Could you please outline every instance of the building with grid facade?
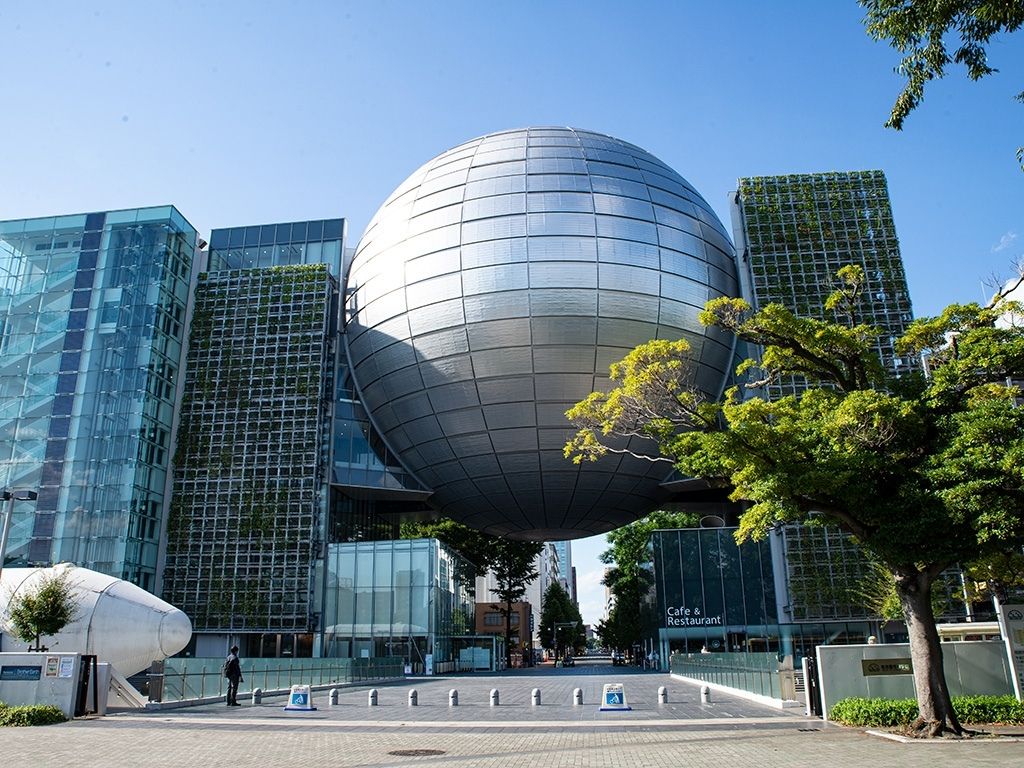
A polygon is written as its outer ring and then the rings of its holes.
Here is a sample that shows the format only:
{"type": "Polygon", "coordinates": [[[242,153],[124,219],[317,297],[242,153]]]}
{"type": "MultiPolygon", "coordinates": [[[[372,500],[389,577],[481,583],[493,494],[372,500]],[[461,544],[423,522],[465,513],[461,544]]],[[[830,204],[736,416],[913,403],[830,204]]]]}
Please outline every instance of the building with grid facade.
{"type": "MultiPolygon", "coordinates": [[[[858,321],[883,329],[877,343],[884,369],[897,377],[918,367],[918,361],[898,356],[893,345],[912,319],[911,306],[884,174],[878,170],[740,178],[737,191],[731,196],[733,227],[743,294],[756,310],[775,302],[802,316],[826,319],[825,301],[835,287],[835,276],[840,267],[854,263],[864,268],[866,283],[858,321]]],[[[765,394],[770,398],[800,392],[804,381],[792,378],[768,384],[765,394]]]]}
{"type": "MultiPolygon", "coordinates": [[[[253,246],[257,267],[244,259],[243,239],[237,255],[211,246],[209,259],[212,270],[198,275],[191,328],[186,389],[178,434],[173,504],[168,529],[164,597],[190,614],[197,631],[309,633],[314,613],[314,565],[322,546],[328,494],[329,396],[333,386],[337,297],[337,283],[327,262],[306,262],[311,257],[306,224],[298,237],[289,224],[288,242],[253,246]],[[266,253],[266,263],[258,261],[260,252],[266,253]]],[[[317,232],[315,258],[322,258],[328,244],[333,255],[340,255],[340,235],[324,242],[322,226],[317,232]]],[[[225,241],[219,231],[212,234],[213,245],[225,241]]]]}
{"type": "Polygon", "coordinates": [[[160,545],[170,491],[168,473],[186,330],[185,319],[197,237],[195,230],[174,207],[167,206],[0,222],[0,487],[36,489],[38,499],[15,504],[5,565],[44,565],[69,561],[157,591],[160,545]]]}

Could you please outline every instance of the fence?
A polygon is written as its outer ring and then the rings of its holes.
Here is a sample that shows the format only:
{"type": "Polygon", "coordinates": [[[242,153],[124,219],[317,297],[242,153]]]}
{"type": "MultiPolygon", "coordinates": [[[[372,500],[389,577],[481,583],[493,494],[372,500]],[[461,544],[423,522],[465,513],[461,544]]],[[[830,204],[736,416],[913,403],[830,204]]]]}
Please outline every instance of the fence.
{"type": "Polygon", "coordinates": [[[752,653],[733,652],[729,653],[675,654],[670,657],[670,673],[775,699],[792,698],[783,695],[780,671],[780,663],[776,653],[752,653]]]}
{"type": "MultiPolygon", "coordinates": [[[[404,659],[395,657],[373,658],[241,659],[243,681],[238,688],[240,696],[258,687],[265,692],[286,690],[294,683],[314,686],[341,683],[353,683],[403,677],[404,671],[404,659]]],[[[223,676],[223,658],[169,658],[163,663],[162,684],[149,686],[151,691],[160,693],[152,699],[164,702],[185,701],[226,695],[227,680],[223,676]]],[[[151,673],[151,677],[160,677],[159,673],[151,673]]]]}

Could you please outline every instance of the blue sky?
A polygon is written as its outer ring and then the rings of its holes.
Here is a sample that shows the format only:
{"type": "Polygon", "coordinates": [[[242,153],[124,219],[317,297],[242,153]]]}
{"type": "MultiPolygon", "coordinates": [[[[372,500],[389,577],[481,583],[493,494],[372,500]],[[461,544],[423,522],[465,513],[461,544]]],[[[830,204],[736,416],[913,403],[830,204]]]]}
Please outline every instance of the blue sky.
{"type": "MultiPolygon", "coordinates": [[[[349,218],[352,246],[376,208],[408,174],[440,151],[486,132],[530,125],[569,125],[608,133],[641,146],[671,165],[699,189],[729,227],[726,196],[738,176],[874,168],[886,171],[915,314],[934,314],[949,302],[982,298],[982,282],[1024,256],[1024,177],[1012,154],[1024,140],[1024,107],[1011,97],[1024,88],[1024,33],[995,40],[989,58],[1000,74],[972,84],[958,71],[932,86],[900,134],[882,127],[902,81],[892,72],[899,55],[865,35],[855,0],[806,0],[694,2],[217,2],[75,2],[6,0],[0,7],[4,115],[0,127],[0,219],[172,203],[205,235],[213,227],[338,216],[349,218]]],[[[604,542],[587,540],[575,544],[584,618],[596,622],[603,598],[596,555],[604,542]]]]}

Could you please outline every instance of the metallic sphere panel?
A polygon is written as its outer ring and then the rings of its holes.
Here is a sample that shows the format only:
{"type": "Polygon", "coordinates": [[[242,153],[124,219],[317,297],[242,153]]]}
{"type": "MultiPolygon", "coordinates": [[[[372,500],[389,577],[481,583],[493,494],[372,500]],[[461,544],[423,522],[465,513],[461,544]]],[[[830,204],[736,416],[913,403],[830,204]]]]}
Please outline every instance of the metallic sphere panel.
{"type": "Polygon", "coordinates": [[[726,231],[704,199],[682,177],[644,150],[609,136],[565,127],[506,131],[475,139],[439,155],[411,175],[384,203],[362,236],[347,276],[347,343],[353,374],[371,418],[403,463],[434,491],[431,501],[443,514],[493,534],[536,539],[571,539],[611,530],[649,512],[663,497],[658,485],[667,476],[666,465],[616,454],[578,467],[563,457],[562,446],[573,434],[563,412],[592,391],[608,387],[608,366],[645,340],[687,338],[700,364],[696,383],[712,397],[720,393],[732,355],[730,340],[703,328],[696,317],[709,298],[738,295],[734,252],[726,231]]]}

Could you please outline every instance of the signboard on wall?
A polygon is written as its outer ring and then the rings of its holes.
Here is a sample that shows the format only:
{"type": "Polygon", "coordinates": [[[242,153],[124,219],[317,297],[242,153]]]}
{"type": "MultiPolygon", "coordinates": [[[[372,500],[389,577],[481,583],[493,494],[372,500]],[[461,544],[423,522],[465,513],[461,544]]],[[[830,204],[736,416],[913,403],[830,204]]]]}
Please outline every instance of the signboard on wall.
{"type": "Polygon", "coordinates": [[[40,665],[15,665],[5,664],[0,667],[0,680],[5,681],[36,681],[41,678],[42,668],[40,665]]]}
{"type": "Polygon", "coordinates": [[[703,615],[701,609],[679,606],[668,606],[666,610],[665,627],[692,627],[723,626],[723,615],[703,615]]]}
{"type": "Polygon", "coordinates": [[[911,659],[906,657],[897,657],[895,658],[881,658],[863,659],[861,662],[863,676],[901,675],[913,675],[913,668],[911,659]]]}

